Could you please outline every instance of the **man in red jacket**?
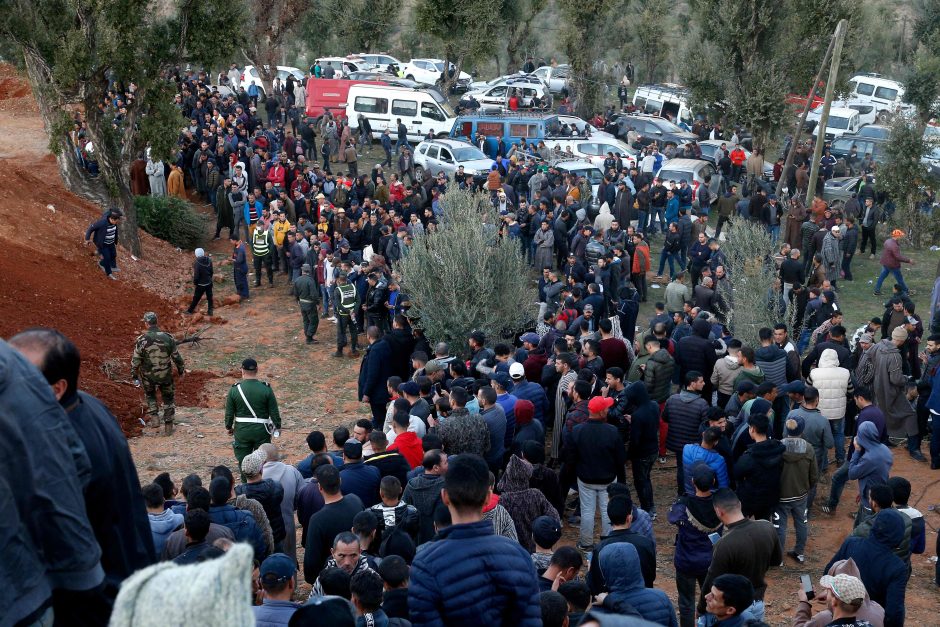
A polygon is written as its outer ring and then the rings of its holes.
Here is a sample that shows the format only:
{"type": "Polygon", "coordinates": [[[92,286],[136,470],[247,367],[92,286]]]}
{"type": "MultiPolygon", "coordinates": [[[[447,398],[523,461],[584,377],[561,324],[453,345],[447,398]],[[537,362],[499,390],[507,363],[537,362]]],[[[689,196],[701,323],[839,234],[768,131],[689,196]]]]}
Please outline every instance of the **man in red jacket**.
{"type": "Polygon", "coordinates": [[[905,256],[901,255],[899,241],[905,234],[902,230],[896,229],[891,232],[891,237],[884,242],[882,254],[880,260],[882,266],[882,270],[875,285],[874,294],[880,296],[882,284],[889,274],[893,274],[897,282],[904,292],[909,292],[902,275],[900,269],[902,263],[907,263],[913,266],[913,260],[905,256]]]}
{"type": "Polygon", "coordinates": [[[407,460],[412,469],[421,465],[424,454],[421,439],[413,431],[408,431],[409,421],[409,416],[407,412],[403,411],[396,411],[393,416],[392,427],[395,436],[393,443],[388,446],[388,451],[397,451],[407,460]]]}

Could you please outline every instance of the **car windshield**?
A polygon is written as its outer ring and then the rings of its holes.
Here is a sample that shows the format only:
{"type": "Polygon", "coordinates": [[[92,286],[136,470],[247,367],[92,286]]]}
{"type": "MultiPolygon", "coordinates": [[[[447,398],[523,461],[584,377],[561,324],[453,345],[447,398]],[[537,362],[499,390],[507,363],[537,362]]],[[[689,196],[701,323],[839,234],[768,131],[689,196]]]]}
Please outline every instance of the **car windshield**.
{"type": "Polygon", "coordinates": [[[453,150],[454,155],[456,162],[464,162],[476,160],[486,160],[489,158],[480,150],[473,146],[469,146],[458,148],[453,150]]]}
{"type": "Polygon", "coordinates": [[[574,174],[585,177],[591,185],[599,185],[603,178],[603,177],[599,169],[593,168],[592,169],[570,170],[569,171],[574,174]]]}
{"type": "Polygon", "coordinates": [[[657,176],[662,182],[674,181],[677,183],[683,179],[689,180],[693,176],[689,172],[661,170],[657,176]]]}
{"type": "Polygon", "coordinates": [[[859,130],[858,135],[864,137],[882,138],[886,138],[888,134],[887,129],[882,128],[870,127],[864,127],[859,130]]]}
{"type": "Polygon", "coordinates": [[[656,120],[654,124],[661,130],[664,132],[675,133],[681,133],[685,132],[682,128],[666,120],[656,120]]]}
{"type": "Polygon", "coordinates": [[[436,62],[430,64],[434,66],[433,67],[439,71],[443,71],[444,66],[443,62],[436,62]]]}
{"type": "Polygon", "coordinates": [[[829,116],[827,123],[827,128],[841,129],[845,129],[848,127],[849,119],[850,118],[838,116],[829,116]]]}

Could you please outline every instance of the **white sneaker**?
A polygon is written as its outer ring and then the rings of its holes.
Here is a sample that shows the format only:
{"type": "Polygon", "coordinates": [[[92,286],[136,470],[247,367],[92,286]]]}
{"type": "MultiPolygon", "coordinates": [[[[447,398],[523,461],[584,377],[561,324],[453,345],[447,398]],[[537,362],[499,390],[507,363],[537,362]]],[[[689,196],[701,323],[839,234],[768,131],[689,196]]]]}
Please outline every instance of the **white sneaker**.
{"type": "Polygon", "coordinates": [[[337,319],[335,316],[333,317],[328,318],[328,320],[334,323],[337,323],[337,319]]]}

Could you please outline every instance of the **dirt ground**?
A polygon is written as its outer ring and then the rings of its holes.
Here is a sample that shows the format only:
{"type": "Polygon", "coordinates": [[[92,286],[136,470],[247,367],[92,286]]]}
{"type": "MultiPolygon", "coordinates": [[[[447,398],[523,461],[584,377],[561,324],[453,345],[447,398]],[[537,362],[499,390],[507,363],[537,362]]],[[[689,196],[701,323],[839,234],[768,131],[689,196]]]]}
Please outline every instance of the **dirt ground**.
{"type": "MultiPolygon", "coordinates": [[[[338,424],[349,425],[369,412],[355,400],[358,360],[331,357],[335,324],[322,320],[318,346],[304,344],[298,308],[288,295],[286,279],[278,274],[274,288],[252,289],[251,303],[217,306],[219,316],[210,321],[180,315],[188,301],[191,254],[142,234],[145,257],[134,261],[126,250],[119,250],[119,281],[107,281],[95,263],[94,250],[80,243],[84,230],[102,211],[65,191],[27,87],[9,68],[0,66],[0,201],[16,219],[0,220],[0,274],[5,280],[0,292],[0,336],[6,337],[34,325],[56,326],[75,341],[83,353],[82,387],[103,399],[118,417],[128,437],[142,480],[148,481],[165,470],[178,482],[193,471],[207,480],[210,469],[219,464],[235,465],[230,439],[223,426],[224,397],[237,378],[240,361],[249,356],[258,360],[260,377],[272,385],[279,401],[283,426],[278,443],[288,463],[295,463],[307,453],[304,437],[315,428],[329,435],[338,424]],[[154,430],[139,427],[144,395],[127,379],[134,336],[142,330],[141,314],[149,310],[157,312],[166,327],[178,335],[207,327],[202,344],[182,346],[189,372],[177,385],[178,429],[172,438],[157,437],[154,430]]],[[[940,474],[898,452],[893,473],[909,477],[915,489],[910,503],[924,512],[928,527],[927,555],[913,557],[913,575],[907,591],[908,625],[939,625],[940,595],[932,583],[933,566],[926,558],[934,553],[940,519],[940,474]]],[[[855,485],[847,486],[840,512],[831,518],[813,510],[806,564],[798,567],[790,560],[770,571],[767,603],[768,623],[788,626],[795,606],[799,574],[808,573],[817,578],[852,526],[848,512],[854,509],[855,485]]],[[[654,523],[659,549],[657,585],[676,600],[672,555],[673,531],[664,519],[674,491],[675,462],[672,457],[652,473],[660,516],[654,523]]],[[[215,241],[206,247],[224,281],[215,285],[217,302],[233,295],[229,242],[215,241]]],[[[577,529],[567,527],[564,541],[574,543],[577,529]]],[[[787,548],[793,547],[792,528],[787,548]]]]}

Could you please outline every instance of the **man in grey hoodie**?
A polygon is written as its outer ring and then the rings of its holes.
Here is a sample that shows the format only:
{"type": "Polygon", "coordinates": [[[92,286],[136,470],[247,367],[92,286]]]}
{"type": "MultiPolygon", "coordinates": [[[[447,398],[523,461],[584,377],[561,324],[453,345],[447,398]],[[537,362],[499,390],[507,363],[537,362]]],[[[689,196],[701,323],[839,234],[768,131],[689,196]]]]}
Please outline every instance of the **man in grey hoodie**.
{"type": "Polygon", "coordinates": [[[869,506],[869,490],[871,485],[887,483],[890,470],[893,464],[893,457],[889,448],[880,442],[878,429],[873,422],[865,422],[859,425],[858,432],[853,440],[854,452],[849,463],[849,480],[858,480],[859,485],[860,505],[856,519],[855,526],[875,514],[869,506]]]}

